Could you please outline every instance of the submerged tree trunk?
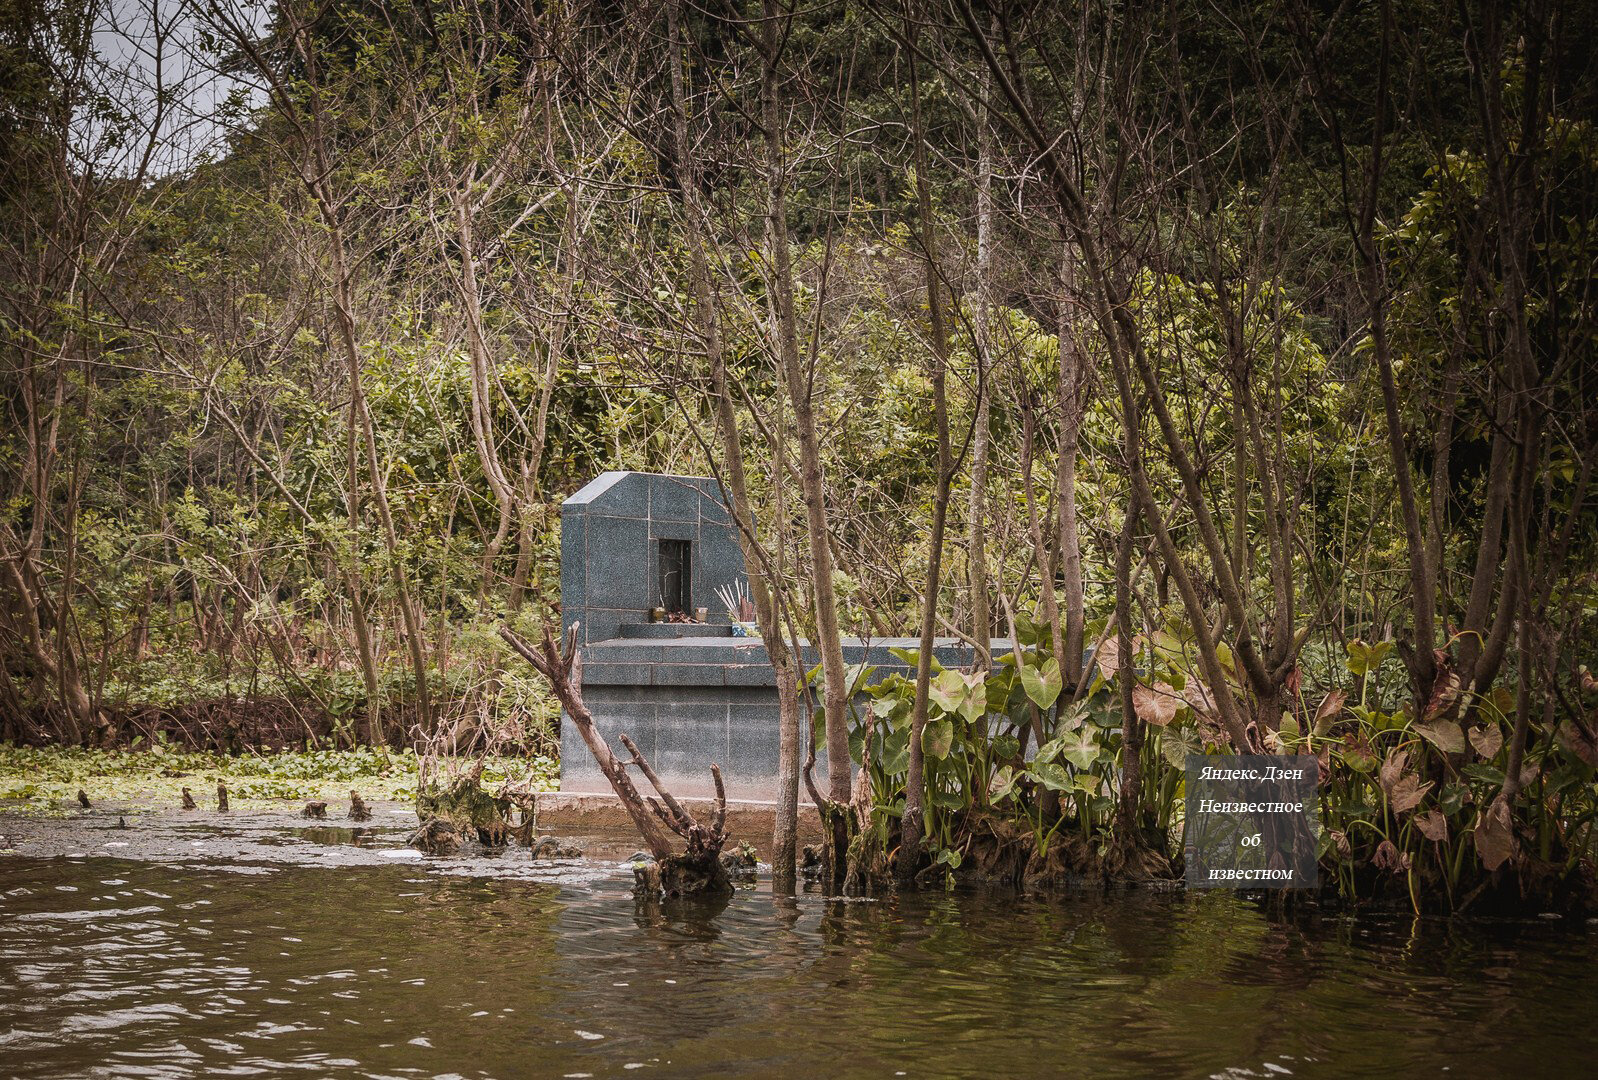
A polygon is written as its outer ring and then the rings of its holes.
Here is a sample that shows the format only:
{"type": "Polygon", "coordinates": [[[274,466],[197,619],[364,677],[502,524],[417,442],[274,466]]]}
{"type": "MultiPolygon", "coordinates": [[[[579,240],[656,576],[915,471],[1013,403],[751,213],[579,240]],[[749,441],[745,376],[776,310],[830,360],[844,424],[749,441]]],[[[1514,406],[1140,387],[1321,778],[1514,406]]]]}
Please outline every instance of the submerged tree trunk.
{"type": "Polygon", "coordinates": [[[717,795],[711,821],[702,825],[666,789],[631,739],[625,733],[619,737],[633,757],[625,763],[616,758],[599,730],[582,697],[581,662],[575,626],[562,647],[557,646],[547,626],[536,649],[503,625],[498,634],[546,679],[639,832],[659,868],[655,884],[669,896],[725,895],[733,889],[719,857],[727,839],[725,828],[726,799],[719,765],[710,765],[717,795]],[[638,768],[650,783],[660,800],[641,795],[625,770],[628,764],[638,768]],[[684,841],[684,850],[678,851],[670,835],[675,834],[684,841]]]}

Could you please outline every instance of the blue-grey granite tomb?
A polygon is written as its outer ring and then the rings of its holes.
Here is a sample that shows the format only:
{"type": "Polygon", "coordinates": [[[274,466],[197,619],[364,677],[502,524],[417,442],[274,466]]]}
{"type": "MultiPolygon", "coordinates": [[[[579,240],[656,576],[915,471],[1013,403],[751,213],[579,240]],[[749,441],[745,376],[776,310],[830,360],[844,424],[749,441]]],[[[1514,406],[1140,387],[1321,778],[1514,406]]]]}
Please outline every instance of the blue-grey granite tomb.
{"type": "MultiPolygon", "coordinates": [[[[774,798],[778,760],[778,688],[764,648],[758,636],[737,636],[732,617],[716,590],[745,583],[745,565],[721,488],[713,479],[627,472],[605,472],[564,502],[561,517],[562,624],[578,624],[584,697],[603,736],[622,755],[618,734],[631,735],[673,794],[689,797],[712,794],[709,764],[720,764],[730,798],[761,800],[774,798]],[[651,612],[693,617],[702,608],[705,622],[652,621],[651,612]]],[[[561,737],[561,791],[605,793],[609,787],[573,725],[563,718],[561,737]]],[[[915,639],[844,639],[845,661],[878,665],[882,672],[907,669],[888,649],[917,646],[915,639]]],[[[934,652],[943,665],[968,664],[970,648],[951,639],[938,639],[934,652]]],[[[803,665],[807,670],[818,661],[806,644],[803,665]]],[[[994,641],[995,655],[1009,650],[1008,642],[994,641]]],[[[824,761],[817,760],[817,783],[824,782],[824,761]]]]}

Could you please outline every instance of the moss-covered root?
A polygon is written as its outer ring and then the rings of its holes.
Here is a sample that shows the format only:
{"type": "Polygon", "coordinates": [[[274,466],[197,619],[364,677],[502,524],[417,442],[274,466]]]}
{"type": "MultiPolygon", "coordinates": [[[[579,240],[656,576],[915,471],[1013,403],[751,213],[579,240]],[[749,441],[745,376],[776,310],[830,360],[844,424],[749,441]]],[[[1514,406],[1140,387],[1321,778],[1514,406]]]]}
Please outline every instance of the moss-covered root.
{"type": "Polygon", "coordinates": [[[642,901],[655,901],[663,896],[667,899],[722,898],[732,895],[734,888],[726,864],[718,852],[702,849],[694,853],[672,854],[656,859],[641,851],[633,855],[632,866],[635,878],[635,895],[642,901]]]}
{"type": "Polygon", "coordinates": [[[425,829],[436,821],[463,837],[475,837],[486,846],[502,846],[513,831],[505,818],[511,808],[510,801],[493,797],[480,788],[476,774],[467,773],[444,785],[434,783],[417,793],[416,812],[425,829]]]}
{"type": "Polygon", "coordinates": [[[734,892],[732,883],[718,851],[703,850],[695,853],[668,855],[657,863],[661,891],[667,898],[676,899],[725,896],[734,892]]]}
{"type": "Polygon", "coordinates": [[[433,818],[423,823],[407,840],[408,846],[416,848],[428,854],[441,856],[454,854],[458,850],[460,842],[460,835],[457,829],[443,819],[433,818]]]}
{"type": "Polygon", "coordinates": [[[855,833],[850,842],[848,856],[848,868],[843,887],[844,894],[851,896],[866,896],[884,893],[891,888],[893,876],[892,862],[873,829],[855,833]]]}

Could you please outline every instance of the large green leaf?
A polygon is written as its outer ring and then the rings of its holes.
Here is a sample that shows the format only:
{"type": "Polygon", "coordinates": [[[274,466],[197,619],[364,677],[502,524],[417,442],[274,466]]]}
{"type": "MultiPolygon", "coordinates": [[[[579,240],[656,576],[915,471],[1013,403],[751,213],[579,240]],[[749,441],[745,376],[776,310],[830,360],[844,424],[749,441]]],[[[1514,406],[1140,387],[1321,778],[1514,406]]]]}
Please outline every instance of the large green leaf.
{"type": "MultiPolygon", "coordinates": [[[[900,647],[889,647],[888,652],[908,666],[913,674],[917,671],[919,660],[919,650],[900,647]]],[[[935,656],[930,658],[930,669],[933,674],[941,673],[944,669],[935,656]]]]}
{"type": "Polygon", "coordinates": [[[979,673],[967,675],[955,670],[944,670],[933,679],[929,687],[929,699],[944,713],[952,716],[957,715],[969,722],[974,722],[982,717],[986,710],[986,687],[983,675],[979,673]]]}
{"type": "Polygon", "coordinates": [[[1062,691],[1063,683],[1058,661],[1050,657],[1041,668],[1021,666],[1019,674],[1028,698],[1041,709],[1051,708],[1062,691]]]}
{"type": "Polygon", "coordinates": [[[860,663],[847,666],[846,672],[846,682],[851,696],[860,691],[876,671],[876,666],[860,663]]]}
{"type": "Polygon", "coordinates": [[[1061,737],[1060,755],[1079,769],[1087,769],[1093,766],[1099,755],[1099,748],[1093,727],[1084,726],[1076,731],[1068,733],[1061,737]]]}
{"type": "Polygon", "coordinates": [[[876,754],[878,767],[886,774],[893,775],[905,772],[908,766],[908,755],[909,745],[908,730],[894,730],[885,732],[879,729],[877,736],[876,754]]]}
{"type": "Polygon", "coordinates": [[[1013,794],[1020,775],[1011,766],[1005,766],[996,773],[990,793],[990,801],[996,804],[1008,798],[1013,794]]]}
{"type": "Polygon", "coordinates": [[[1347,649],[1348,656],[1347,665],[1350,672],[1357,676],[1363,676],[1376,670],[1394,648],[1392,641],[1383,641],[1368,645],[1358,638],[1348,642],[1347,649]]]}
{"type": "Polygon", "coordinates": [[[937,760],[945,759],[952,748],[954,740],[953,722],[946,717],[927,721],[922,732],[922,750],[927,756],[937,760]]]}
{"type": "Polygon", "coordinates": [[[944,670],[931,680],[928,690],[930,702],[947,715],[958,715],[964,695],[965,684],[958,671],[944,670]]]}
{"type": "Polygon", "coordinates": [[[1166,728],[1159,732],[1160,751],[1166,762],[1174,769],[1184,769],[1188,755],[1202,754],[1204,748],[1194,732],[1174,726],[1166,728]]]}
{"type": "Polygon", "coordinates": [[[993,739],[991,744],[993,758],[1000,761],[1013,759],[1020,751],[1019,741],[1014,735],[1002,734],[993,739]]]}
{"type": "Polygon", "coordinates": [[[1067,792],[1074,789],[1071,779],[1062,766],[1052,763],[1046,764],[1036,764],[1027,774],[1037,783],[1046,788],[1060,792],[1067,792]]]}
{"type": "Polygon", "coordinates": [[[1064,745],[1067,736],[1064,732],[1040,746],[1033,760],[1035,764],[1054,762],[1058,757],[1064,745]]]}

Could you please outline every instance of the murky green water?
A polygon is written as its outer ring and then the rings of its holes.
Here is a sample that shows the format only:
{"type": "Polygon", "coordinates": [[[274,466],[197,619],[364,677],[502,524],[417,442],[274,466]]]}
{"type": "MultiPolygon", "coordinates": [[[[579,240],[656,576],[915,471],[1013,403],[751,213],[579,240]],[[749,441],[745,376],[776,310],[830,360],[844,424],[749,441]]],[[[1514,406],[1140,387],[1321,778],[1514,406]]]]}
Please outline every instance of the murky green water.
{"type": "Polygon", "coordinates": [[[1591,1076],[1598,1072],[1598,925],[1531,921],[1506,923],[1367,918],[1283,926],[1234,896],[1117,896],[1017,902],[941,896],[889,903],[832,903],[743,892],[714,916],[636,906],[622,870],[576,886],[436,875],[424,865],[290,866],[255,872],[97,858],[49,859],[0,859],[0,1074],[8,1076],[606,1076],[625,1075],[858,1076],[1591,1076]]]}

